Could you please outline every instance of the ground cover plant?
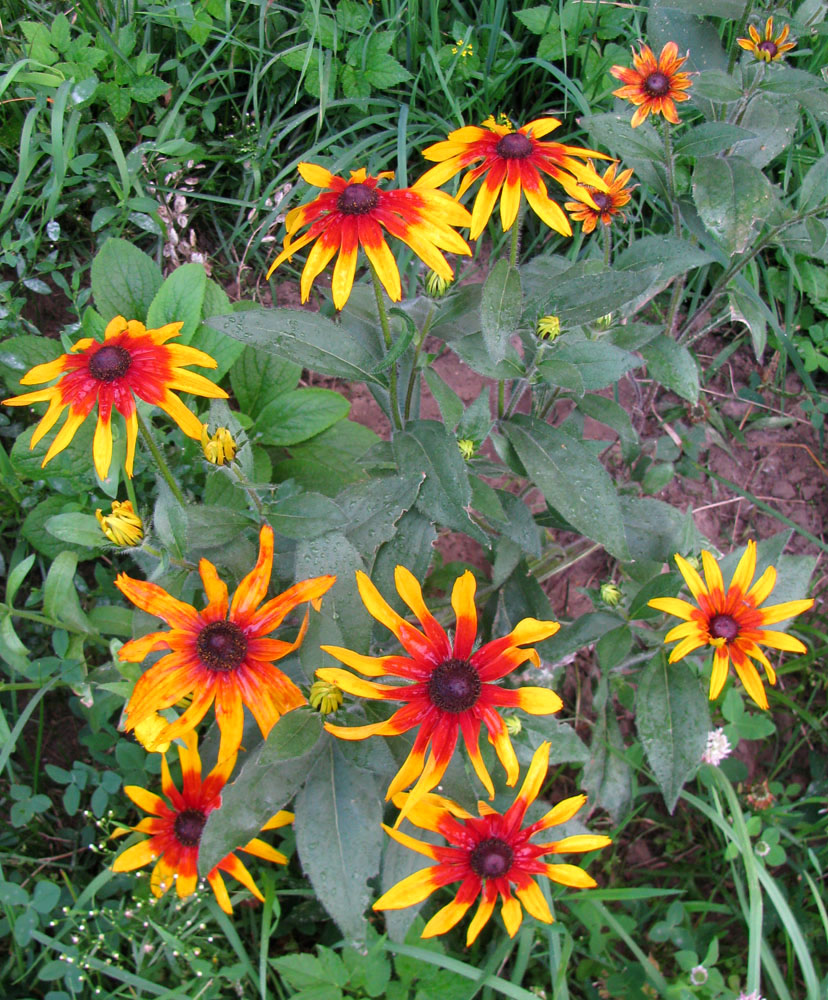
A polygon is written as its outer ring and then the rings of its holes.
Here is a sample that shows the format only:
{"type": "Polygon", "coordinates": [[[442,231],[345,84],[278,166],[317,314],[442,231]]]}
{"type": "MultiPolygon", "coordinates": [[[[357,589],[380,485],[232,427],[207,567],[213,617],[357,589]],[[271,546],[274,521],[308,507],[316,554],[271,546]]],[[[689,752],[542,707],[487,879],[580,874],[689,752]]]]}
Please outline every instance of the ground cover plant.
{"type": "Polygon", "coordinates": [[[234,4],[77,3],[63,10],[14,0],[2,25],[2,375],[6,388],[0,421],[5,589],[0,622],[3,829],[0,880],[3,991],[8,997],[458,997],[819,999],[828,988],[824,569],[825,265],[828,242],[825,5],[805,0],[789,10],[741,0],[530,5],[440,3],[234,4]],[[738,456],[784,430],[798,493],[783,493],[783,473],[741,475],[738,456]]]}

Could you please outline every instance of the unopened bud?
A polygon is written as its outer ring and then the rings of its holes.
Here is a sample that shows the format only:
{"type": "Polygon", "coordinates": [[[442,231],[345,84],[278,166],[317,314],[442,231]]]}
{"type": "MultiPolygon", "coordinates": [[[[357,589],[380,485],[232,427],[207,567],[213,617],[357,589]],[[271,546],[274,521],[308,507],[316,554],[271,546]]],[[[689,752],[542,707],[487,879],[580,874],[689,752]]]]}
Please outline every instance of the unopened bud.
{"type": "Polygon", "coordinates": [[[309,694],[310,705],[322,715],[326,715],[336,712],[343,702],[343,691],[335,684],[321,680],[317,680],[311,686],[309,694]]]}
{"type": "Polygon", "coordinates": [[[139,545],[143,537],[143,524],[140,516],[134,512],[131,501],[118,502],[113,500],[111,514],[103,516],[101,508],[96,510],[96,516],[102,531],[108,540],[117,546],[128,547],[139,545]]]}
{"type": "Polygon", "coordinates": [[[536,329],[538,337],[553,342],[561,334],[561,324],[558,316],[552,315],[548,315],[539,318],[536,329]]]}
{"type": "Polygon", "coordinates": [[[208,425],[204,424],[202,429],[201,442],[205,457],[210,464],[222,465],[233,460],[237,450],[236,442],[228,429],[224,427],[218,427],[213,435],[209,436],[208,425]]]}
{"type": "Polygon", "coordinates": [[[601,600],[610,607],[616,607],[620,602],[623,595],[621,588],[616,584],[611,582],[607,582],[601,585],[600,592],[601,600]]]}

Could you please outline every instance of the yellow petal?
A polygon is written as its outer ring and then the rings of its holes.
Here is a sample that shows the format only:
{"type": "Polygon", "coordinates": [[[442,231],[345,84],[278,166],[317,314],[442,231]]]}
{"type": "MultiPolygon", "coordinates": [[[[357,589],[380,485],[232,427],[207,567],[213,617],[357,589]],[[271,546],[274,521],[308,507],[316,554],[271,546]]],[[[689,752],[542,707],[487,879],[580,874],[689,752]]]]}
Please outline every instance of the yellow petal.
{"type": "Polygon", "coordinates": [[[454,900],[438,911],[427,923],[422,933],[422,938],[428,938],[447,933],[461,920],[471,906],[474,900],[467,902],[459,902],[454,900]]]}
{"type": "Polygon", "coordinates": [[[746,594],[750,587],[755,571],[756,563],[756,543],[752,540],[750,540],[737,566],[730,584],[731,588],[738,588],[742,594],[746,594]]]}
{"type": "Polygon", "coordinates": [[[439,866],[433,866],[418,871],[399,882],[385,893],[374,903],[372,908],[376,910],[404,908],[421,902],[440,886],[440,882],[435,878],[439,866]]]}
{"type": "Polygon", "coordinates": [[[545,866],[547,877],[552,881],[575,888],[594,888],[598,883],[582,869],[575,865],[550,863],[545,866]]]}
{"type": "Polygon", "coordinates": [[[515,894],[531,916],[546,923],[552,923],[554,918],[540,888],[534,881],[530,881],[526,886],[515,890],[515,894]]]}
{"type": "Polygon", "coordinates": [[[570,819],[580,810],[587,800],[587,795],[581,794],[563,800],[546,813],[540,822],[542,824],[540,828],[544,829],[567,822],[570,819]]]}
{"type": "Polygon", "coordinates": [[[676,554],[674,558],[677,566],[685,580],[688,587],[696,600],[703,596],[708,596],[708,591],[698,572],[680,555],[676,554]]]}
{"type": "Polygon", "coordinates": [[[610,845],[613,841],[607,836],[586,834],[584,835],[575,835],[561,839],[555,843],[552,853],[558,854],[563,853],[581,853],[603,848],[610,845]]]}
{"type": "Polygon", "coordinates": [[[522,922],[522,911],[519,900],[514,897],[509,897],[502,902],[501,913],[507,932],[512,939],[515,936],[522,922]]]}

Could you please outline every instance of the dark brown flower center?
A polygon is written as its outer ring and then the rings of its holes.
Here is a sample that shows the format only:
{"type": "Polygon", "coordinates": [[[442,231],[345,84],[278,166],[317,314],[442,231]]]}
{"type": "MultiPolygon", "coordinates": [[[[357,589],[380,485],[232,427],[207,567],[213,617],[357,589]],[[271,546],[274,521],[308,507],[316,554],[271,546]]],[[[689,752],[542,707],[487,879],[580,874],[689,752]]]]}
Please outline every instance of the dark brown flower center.
{"type": "Polygon", "coordinates": [[[105,345],[95,352],[89,360],[88,370],[92,377],[105,382],[111,382],[124,376],[131,365],[132,359],[129,351],[118,345],[105,345]]]}
{"type": "Polygon", "coordinates": [[[203,828],[206,822],[206,816],[201,811],[194,809],[187,809],[177,815],[174,822],[174,833],[179,843],[186,847],[194,847],[199,843],[203,828]]]}
{"type": "Polygon", "coordinates": [[[644,89],[651,97],[664,97],[670,90],[670,80],[668,76],[660,71],[654,71],[648,75],[644,82],[644,89]]]}
{"type": "Polygon", "coordinates": [[[777,54],[778,48],[774,42],[770,40],[764,40],[757,45],[759,51],[768,53],[771,58],[777,54]]]}
{"type": "Polygon", "coordinates": [[[602,212],[611,209],[613,206],[613,200],[610,194],[598,191],[591,192],[592,198],[595,203],[602,212]]]}
{"type": "Polygon", "coordinates": [[[492,837],[481,841],[472,852],[469,861],[470,866],[475,874],[482,878],[497,878],[506,874],[512,865],[514,853],[510,845],[500,838],[492,837]]]}
{"type": "Polygon", "coordinates": [[[196,642],[197,653],[203,664],[213,671],[229,672],[236,669],[243,661],[247,651],[247,639],[238,625],[229,621],[217,621],[206,626],[199,632],[196,642]]]}
{"type": "Polygon", "coordinates": [[[525,135],[519,132],[506,134],[498,143],[496,149],[499,156],[509,159],[524,159],[531,155],[533,148],[531,140],[525,135]]]}
{"type": "Polygon", "coordinates": [[[356,183],[347,186],[337,199],[337,206],[340,211],[346,214],[361,215],[368,213],[376,207],[379,201],[377,190],[364,184],[356,183]]]}
{"type": "Polygon", "coordinates": [[[437,666],[432,673],[428,683],[428,693],[433,704],[441,710],[455,714],[465,711],[475,705],[481,692],[482,684],[478,671],[466,660],[448,659],[437,666]]]}
{"type": "Polygon", "coordinates": [[[712,618],[709,628],[710,635],[715,638],[722,638],[729,642],[736,638],[739,633],[739,626],[735,619],[728,615],[722,614],[712,618]]]}

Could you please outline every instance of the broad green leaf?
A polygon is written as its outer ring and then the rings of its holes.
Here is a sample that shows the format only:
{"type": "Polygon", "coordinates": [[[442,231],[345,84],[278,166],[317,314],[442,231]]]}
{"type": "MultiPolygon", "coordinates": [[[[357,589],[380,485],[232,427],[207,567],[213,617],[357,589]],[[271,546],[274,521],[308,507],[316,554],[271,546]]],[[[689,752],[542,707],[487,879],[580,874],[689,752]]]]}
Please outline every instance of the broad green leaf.
{"type": "Polygon", "coordinates": [[[531,481],[540,489],[547,501],[567,519],[578,531],[601,544],[614,556],[621,559],[629,558],[618,498],[613,482],[597,458],[582,444],[563,431],[531,417],[518,415],[504,424],[504,430],[526,469],[531,481]]]}
{"type": "MultiPolygon", "coordinates": [[[[59,343],[49,338],[32,336],[21,336],[8,339],[0,343],[0,373],[13,394],[23,394],[37,387],[20,385],[19,379],[34,366],[55,360],[61,353],[59,343]]],[[[12,411],[6,411],[10,416],[12,411]]]]}
{"type": "Polygon", "coordinates": [[[480,312],[483,339],[493,363],[497,364],[505,358],[510,337],[519,325],[522,307],[522,299],[520,274],[516,267],[511,266],[506,258],[501,258],[495,265],[485,282],[481,299],[480,312]]]}
{"type": "Polygon", "coordinates": [[[476,333],[451,340],[451,345],[455,354],[474,371],[489,378],[500,380],[523,377],[525,372],[522,360],[510,342],[507,346],[505,358],[497,363],[493,362],[484,341],[482,334],[476,333]]]}
{"type": "Polygon", "coordinates": [[[262,444],[286,447],[304,442],[325,430],[346,416],[351,404],[337,392],[320,388],[300,388],[282,394],[271,400],[261,411],[255,424],[258,437],[262,444]]]}
{"type": "Polygon", "coordinates": [[[301,376],[302,369],[301,365],[251,346],[246,346],[230,371],[230,380],[233,392],[241,410],[253,418],[257,418],[262,409],[275,398],[296,388],[301,376]]]}
{"type": "Polygon", "coordinates": [[[379,872],[379,861],[385,836],[381,828],[382,803],[374,776],[349,764],[335,746],[336,740],[330,739],[316,760],[304,786],[296,798],[294,826],[297,846],[303,869],[320,900],[349,940],[363,940],[365,936],[364,912],[371,900],[372,893],[367,884],[379,872]]]}
{"type": "Polygon", "coordinates": [[[58,494],[51,494],[41,501],[26,515],[20,530],[22,535],[36,550],[53,560],[63,551],[72,551],[81,560],[96,559],[101,552],[97,547],[91,548],[72,541],[58,541],[46,528],[46,524],[54,515],[81,512],[84,505],[58,494]]]}
{"type": "MultiPolygon", "coordinates": [[[[688,0],[687,5],[681,0],[650,0],[648,5],[647,26],[647,38],[650,46],[657,54],[666,42],[674,40],[681,55],[688,53],[690,57],[683,70],[702,71],[714,68],[726,70],[728,57],[723,48],[716,28],[713,22],[702,20],[693,6],[700,0],[688,0]]],[[[741,16],[743,6],[742,0],[723,0],[716,13],[720,14],[737,3],[742,6],[736,16],[741,16]]],[[[678,110],[680,117],[684,109],[679,106],[678,110]]],[[[709,4],[715,0],[703,0],[709,4]]]]}
{"type": "Polygon", "coordinates": [[[361,555],[341,531],[333,530],[314,538],[300,540],[296,547],[294,567],[295,580],[302,580],[325,574],[332,574],[337,577],[336,582],[324,597],[325,612],[335,620],[342,633],[344,646],[366,654],[374,621],[364,607],[356,585],[356,571],[366,569],[361,555]]]}
{"type": "Polygon", "coordinates": [[[422,421],[409,421],[404,430],[393,435],[392,443],[400,474],[406,477],[424,477],[416,505],[435,522],[463,532],[484,544],[487,540],[485,533],[470,520],[467,509],[471,501],[471,491],[466,467],[454,437],[440,422],[422,421]]]}
{"type": "Polygon", "coordinates": [[[755,357],[761,361],[767,342],[767,323],[763,305],[757,293],[752,288],[748,289],[731,286],[728,290],[728,298],[730,307],[731,319],[742,323],[748,328],[755,357]]]}
{"type": "Polygon", "coordinates": [[[118,238],[109,238],[93,260],[91,271],[91,284],[97,310],[107,322],[117,315],[146,322],[148,310],[163,281],[160,269],[153,260],[128,241],[118,238]]]}
{"type": "MultiPolygon", "coordinates": [[[[743,89],[736,80],[722,68],[711,68],[701,72],[693,84],[693,95],[697,98],[703,98],[709,101],[719,103],[730,103],[740,100],[743,96],[743,89]]],[[[709,122],[700,127],[721,126],[726,123],[709,122]]],[[[708,154],[700,153],[696,155],[712,155],[720,150],[714,150],[708,154]]],[[[726,128],[735,128],[735,126],[725,125],[726,128]]],[[[734,140],[730,140],[728,146],[732,145],[734,140]]]]}
{"type": "Polygon", "coordinates": [[[222,791],[222,808],[211,812],[205,825],[199,847],[199,869],[205,874],[231,851],[258,835],[264,825],[274,814],[288,805],[302,784],[315,757],[322,730],[320,715],[307,709],[297,709],[282,716],[264,741],[244,757],[241,768],[233,781],[222,791]]]}
{"type": "Polygon", "coordinates": [[[624,306],[638,298],[643,288],[658,277],[661,268],[656,264],[633,272],[604,269],[597,272],[592,264],[584,265],[579,264],[574,266],[555,281],[540,311],[544,314],[557,315],[563,325],[581,325],[592,322],[606,315],[623,310],[624,306]]]}
{"type": "Polygon", "coordinates": [[[207,277],[203,265],[196,263],[187,263],[177,268],[166,278],[153,299],[148,310],[146,324],[149,328],[155,329],[171,323],[182,322],[180,343],[189,343],[189,338],[194,334],[201,322],[203,305],[206,291],[207,277]]]}
{"type": "Polygon", "coordinates": [[[783,95],[767,94],[753,96],[748,104],[740,123],[742,127],[747,128],[755,134],[755,138],[742,140],[734,144],[731,150],[731,155],[741,157],[758,170],[770,163],[778,154],[788,147],[793,140],[799,115],[799,110],[794,99],[783,95]]]}
{"type": "Polygon", "coordinates": [[[464,409],[462,401],[457,395],[440,377],[431,367],[426,367],[423,373],[427,384],[434,398],[438,405],[445,425],[449,428],[456,427],[463,415],[464,409]]]}
{"type": "Polygon", "coordinates": [[[388,89],[411,79],[411,75],[400,62],[387,52],[377,52],[370,55],[370,61],[363,70],[364,76],[373,87],[379,89],[388,89]]]}
{"type": "Polygon", "coordinates": [[[684,784],[692,778],[701,760],[711,723],[707,697],[693,671],[681,662],[669,665],[663,652],[659,652],[651,661],[640,677],[636,699],[636,728],[650,766],[660,787],[668,811],[672,814],[684,784]]]}
{"type": "Polygon", "coordinates": [[[174,496],[167,484],[159,479],[158,484],[158,494],[154,508],[152,521],[154,530],[165,548],[177,558],[182,559],[187,549],[187,511],[174,496]]]}
{"type": "Polygon", "coordinates": [[[696,552],[701,544],[701,538],[691,517],[673,506],[653,498],[641,498],[629,496],[621,496],[620,505],[630,554],[634,560],[661,563],[668,562],[672,565],[674,553],[696,552]]]}
{"type": "Polygon", "coordinates": [[[696,206],[707,229],[715,236],[730,255],[743,252],[754,237],[756,224],[764,222],[770,210],[772,202],[772,191],[768,180],[758,168],[737,156],[727,158],[707,157],[699,159],[696,164],[693,181],[693,195],[696,206]]]}
{"type": "Polygon", "coordinates": [[[396,523],[400,518],[415,502],[422,479],[418,476],[405,477],[394,476],[371,479],[348,487],[335,498],[348,524],[344,530],[347,536],[364,557],[371,558],[379,546],[393,537],[396,523]]]}
{"type": "Polygon", "coordinates": [[[532,515],[531,511],[521,499],[513,494],[505,491],[497,491],[497,495],[505,513],[505,522],[495,525],[501,534],[518,546],[523,554],[533,555],[538,559],[541,555],[541,532],[532,515]]]}
{"type": "Polygon", "coordinates": [[[659,163],[663,161],[664,152],[663,145],[654,127],[648,122],[643,123],[634,130],[631,125],[632,112],[606,113],[581,117],[580,125],[592,136],[594,140],[625,160],[642,159],[659,163]]]}
{"type": "MultiPolygon", "coordinates": [[[[724,122],[704,122],[689,129],[676,140],[674,150],[677,156],[689,156],[695,158],[714,155],[724,151],[740,140],[754,138],[753,133],[746,129],[724,122]]],[[[696,85],[702,83],[700,78],[696,85]]]]}
{"type": "Polygon", "coordinates": [[[12,606],[16,595],[20,587],[34,564],[36,556],[32,553],[19,561],[8,574],[6,581],[5,596],[5,602],[8,606],[12,606]]]}
{"type": "Polygon", "coordinates": [[[554,25],[558,15],[558,8],[554,9],[548,5],[542,5],[514,11],[515,17],[533,34],[542,35],[554,25]]]}
{"type": "Polygon", "coordinates": [[[278,463],[273,471],[276,481],[283,481],[291,477],[307,490],[321,492],[328,496],[336,496],[346,484],[365,478],[365,472],[360,461],[379,440],[378,436],[368,428],[349,420],[341,420],[308,441],[290,448],[291,458],[278,463]]]}
{"type": "Polygon", "coordinates": [[[46,530],[52,535],[60,540],[82,545],[92,549],[105,547],[110,544],[101,529],[100,525],[94,516],[81,513],[64,513],[49,517],[45,523],[46,530]]]}
{"type": "Polygon", "coordinates": [[[590,393],[582,397],[577,403],[577,408],[587,415],[610,427],[618,434],[620,442],[622,455],[625,461],[629,462],[636,457],[640,449],[638,437],[632,425],[627,411],[617,403],[605,397],[590,393]]]}
{"type": "Polygon", "coordinates": [[[715,258],[690,241],[679,239],[673,236],[647,236],[636,240],[615,258],[615,267],[620,270],[639,270],[659,264],[657,282],[661,282],[713,262],[715,258]]]}
{"type": "Polygon", "coordinates": [[[596,716],[590,747],[590,758],[583,770],[581,783],[588,795],[591,807],[605,808],[617,824],[626,816],[632,801],[632,771],[624,756],[625,749],[612,698],[608,691],[607,678],[601,678],[593,703],[596,716]]]}
{"type": "Polygon", "coordinates": [[[394,571],[397,565],[401,564],[408,568],[421,583],[425,579],[431,560],[438,533],[431,521],[414,507],[403,514],[396,524],[394,536],[379,548],[372,567],[371,578],[385,599],[400,613],[406,613],[406,607],[396,593],[394,581],[394,571]]]}
{"type": "Polygon", "coordinates": [[[571,392],[576,396],[582,396],[585,390],[583,379],[579,368],[577,364],[562,360],[557,357],[545,359],[538,363],[537,368],[538,373],[544,382],[551,386],[571,392]]]}
{"type": "Polygon", "coordinates": [[[527,743],[516,741],[515,750],[521,764],[525,767],[529,766],[534,752],[542,742],[551,742],[549,764],[568,763],[586,763],[590,756],[589,750],[572,725],[562,722],[553,715],[522,717],[522,732],[526,733],[527,743]]]}
{"type": "Polygon", "coordinates": [[[666,335],[662,335],[641,348],[641,353],[647,365],[649,374],[659,383],[693,404],[697,403],[700,391],[698,366],[691,352],[685,347],[666,335]]]}
{"type": "Polygon", "coordinates": [[[56,620],[86,632],[93,632],[81,607],[73,576],[77,567],[78,557],[76,553],[67,550],[60,553],[52,563],[44,583],[43,594],[43,605],[45,613],[56,620]]]}
{"type": "Polygon", "coordinates": [[[282,309],[248,310],[228,316],[210,317],[209,325],[244,343],[285,358],[322,374],[358,381],[384,384],[381,379],[372,373],[380,357],[357,330],[333,322],[318,314],[305,311],[282,309]]]}
{"type": "MultiPolygon", "coordinates": [[[[602,389],[618,381],[626,372],[643,365],[643,361],[632,353],[605,342],[584,340],[579,342],[568,343],[564,342],[557,346],[549,359],[550,362],[562,362],[576,367],[585,391],[602,389]]],[[[538,368],[545,374],[548,362],[544,361],[538,368]]]]}
{"type": "Polygon", "coordinates": [[[798,207],[800,212],[808,211],[828,201],[828,152],[814,162],[803,179],[799,188],[798,207]]]}
{"type": "Polygon", "coordinates": [[[346,516],[340,507],[328,497],[314,493],[304,493],[299,495],[280,500],[268,507],[267,520],[276,532],[288,538],[299,540],[316,538],[334,529],[341,528],[346,522],[346,516]]]}

